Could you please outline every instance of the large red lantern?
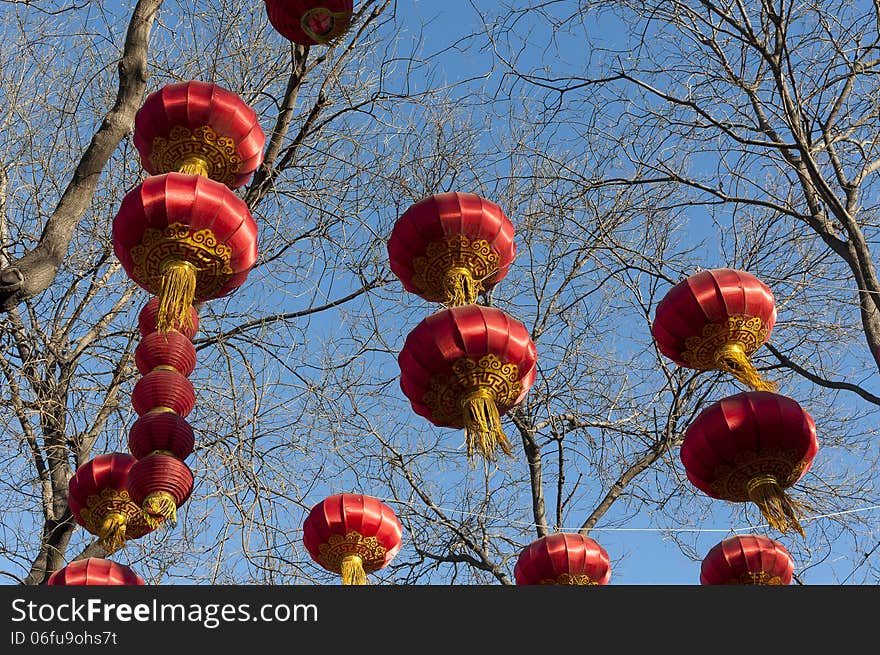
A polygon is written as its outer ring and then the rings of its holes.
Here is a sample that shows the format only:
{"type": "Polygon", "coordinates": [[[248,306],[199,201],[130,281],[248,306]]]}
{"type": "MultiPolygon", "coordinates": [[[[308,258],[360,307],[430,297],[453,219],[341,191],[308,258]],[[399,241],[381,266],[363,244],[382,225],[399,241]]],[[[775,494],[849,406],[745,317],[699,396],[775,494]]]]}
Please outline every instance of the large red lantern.
{"type": "Polygon", "coordinates": [[[700,272],[675,285],[657,305],[652,333],[660,352],[678,365],[698,370],[723,370],[755,390],[776,391],[775,385],[762,378],[749,358],[759,347],[768,341],[777,317],[774,297],[769,287],[750,273],[732,269],[720,268],[700,272]]]}
{"type": "Polygon", "coordinates": [[[536,379],[536,348],[523,324],[496,308],[473,305],[465,305],[442,310],[427,317],[408,335],[398,360],[401,372],[400,387],[410,401],[414,411],[438,427],[465,428],[468,457],[471,462],[477,452],[487,459],[494,460],[497,448],[512,456],[511,446],[501,427],[501,417],[523,400],[536,379]]]}
{"type": "Polygon", "coordinates": [[[177,521],[177,511],[189,498],[193,489],[194,477],[191,470],[183,461],[172,455],[160,452],[154,452],[140,459],[132,466],[128,481],[128,490],[132,500],[140,506],[154,526],[158,526],[162,520],[168,520],[174,526],[177,521]]]}
{"type": "Polygon", "coordinates": [[[169,173],[150,177],[125,195],[112,225],[114,252],[130,278],[159,299],[157,329],[163,333],[182,325],[191,328],[192,303],[220,297],[232,292],[244,283],[257,258],[257,225],[244,201],[226,186],[202,176],[169,173]]]}
{"type": "Polygon", "coordinates": [[[793,578],[793,562],[791,556],[782,544],[775,540],[759,535],[741,535],[725,539],[710,549],[701,564],[700,583],[704,585],[789,585],[793,578]]]}
{"type": "Polygon", "coordinates": [[[156,527],[145,516],[138,503],[133,501],[127,490],[129,474],[137,459],[128,453],[110,453],[97,456],[79,467],[68,483],[68,504],[76,522],[92,534],[98,537],[102,546],[111,553],[122,547],[127,539],[137,539],[151,532],[156,527]]]}
{"type": "Polygon", "coordinates": [[[262,162],[265,136],[259,124],[256,112],[237,95],[217,85],[196,81],[189,81],[165,86],[149,95],[135,116],[134,143],[140,154],[143,168],[152,175],[176,172],[199,174],[233,188],[245,185],[262,162]]]}
{"type": "Polygon", "coordinates": [[[557,533],[538,539],[527,546],[521,551],[514,569],[514,576],[517,585],[607,585],[611,575],[610,559],[606,550],[591,538],[575,533],[557,533]]]}
{"type": "Polygon", "coordinates": [[[784,533],[793,529],[804,535],[798,516],[805,510],[802,503],[791,498],[785,490],[795,484],[810,468],[819,448],[814,420],[794,399],[771,392],[751,391],[725,398],[704,409],[688,427],[680,451],[680,456],[690,482],[709,497],[734,502],[754,502],[769,524],[784,533]]]}
{"type": "Polygon", "coordinates": [[[498,205],[473,193],[448,192],[429,196],[410,206],[396,222],[387,244],[391,269],[401,281],[405,289],[429,301],[454,306],[474,303],[481,292],[488,290],[505,277],[516,254],[513,225],[498,205]]]}
{"type": "Polygon", "coordinates": [[[99,558],[88,558],[71,562],[61,569],[51,574],[46,584],[52,586],[145,586],[145,580],[128,566],[110,560],[99,558]]]}
{"type": "Polygon", "coordinates": [[[402,545],[402,527],[392,509],[375,497],[359,494],[343,493],[330,496],[313,507],[303,524],[303,543],[313,560],[328,571],[339,574],[344,585],[366,585],[366,575],[388,565],[399,551],[402,545]]]}
{"type": "Polygon", "coordinates": [[[353,0],[264,0],[268,18],[274,29],[290,41],[303,45],[327,45],[334,41],[348,29],[352,18],[353,8],[353,0]]]}

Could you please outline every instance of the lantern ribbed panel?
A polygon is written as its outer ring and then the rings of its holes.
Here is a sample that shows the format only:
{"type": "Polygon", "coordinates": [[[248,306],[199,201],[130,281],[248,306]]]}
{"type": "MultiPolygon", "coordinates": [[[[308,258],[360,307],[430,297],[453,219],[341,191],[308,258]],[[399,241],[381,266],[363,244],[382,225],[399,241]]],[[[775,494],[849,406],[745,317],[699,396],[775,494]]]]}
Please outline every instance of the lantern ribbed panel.
{"type": "Polygon", "coordinates": [[[135,458],[140,459],[155,451],[169,451],[181,460],[185,460],[193,451],[195,438],[193,428],[185,419],[173,412],[148,412],[137,419],[129,430],[128,441],[128,446],[131,453],[135,458]]]}
{"type": "Polygon", "coordinates": [[[148,455],[140,459],[133,465],[129,475],[128,489],[133,501],[141,506],[146,497],[157,492],[164,492],[173,497],[176,507],[180,507],[188,500],[193,489],[194,477],[189,467],[181,460],[172,456],[158,453],[148,455]]]}
{"type": "Polygon", "coordinates": [[[440,427],[463,428],[465,423],[458,417],[440,421],[424,401],[425,394],[431,387],[433,378],[437,376],[449,377],[453,375],[453,363],[462,358],[477,360],[486,355],[496,355],[503,363],[517,365],[517,376],[522,388],[511,403],[499,403],[499,412],[503,414],[523,400],[536,380],[536,349],[525,326],[499,309],[475,305],[467,305],[442,310],[427,317],[410,332],[398,357],[398,362],[401,370],[400,387],[410,401],[414,412],[440,427]]]}
{"type": "Polygon", "coordinates": [[[475,269],[473,253],[469,253],[467,245],[486,242],[481,264],[487,264],[486,258],[490,253],[497,271],[479,282],[481,289],[487,291],[505,277],[516,255],[513,225],[498,205],[474,193],[448,192],[429,196],[410,206],[396,222],[387,244],[391,270],[400,280],[406,290],[432,302],[450,302],[438,285],[427,283],[436,278],[426,278],[425,269],[455,266],[464,266],[475,281],[486,276],[486,268],[475,269]],[[451,246],[452,254],[443,261],[432,261],[428,252],[463,236],[464,243],[458,242],[451,246]]]}
{"type": "Polygon", "coordinates": [[[371,559],[365,559],[363,563],[364,569],[368,572],[382,568],[388,564],[400,550],[402,543],[402,526],[391,508],[376,498],[367,495],[343,493],[330,496],[313,507],[303,524],[303,544],[315,562],[333,572],[340,573],[337,567],[328,567],[327,559],[322,553],[322,547],[326,548],[336,537],[344,537],[352,532],[358,533],[361,537],[374,538],[384,550],[382,556],[371,559]]]}
{"type": "Polygon", "coordinates": [[[79,522],[79,514],[82,508],[86,507],[89,496],[99,495],[103,490],[108,489],[122,491],[126,490],[129,471],[137,459],[128,453],[108,453],[99,455],[81,465],[70,479],[68,483],[69,490],[68,503],[75,519],[79,522]]]}
{"type": "MultiPolygon", "coordinates": [[[[159,298],[154,295],[141,309],[138,316],[138,329],[143,338],[153,333],[158,331],[158,320],[159,298]]],[[[173,331],[178,331],[189,339],[192,340],[198,332],[199,322],[198,314],[195,308],[190,308],[190,314],[192,327],[182,325],[178,324],[173,331]]]]}
{"type": "Polygon", "coordinates": [[[143,338],[135,350],[135,361],[137,369],[144,376],[158,367],[170,367],[183,375],[188,377],[195,369],[197,355],[193,342],[180,332],[173,330],[163,334],[155,331],[143,338]]]}
{"type": "Polygon", "coordinates": [[[156,408],[162,407],[169,408],[181,417],[185,417],[194,409],[195,399],[195,393],[193,385],[187,377],[175,371],[167,370],[153,370],[140,378],[134,387],[131,395],[132,405],[136,413],[141,416],[156,408]]]}
{"type": "Polygon", "coordinates": [[[701,563],[700,584],[705,585],[765,584],[788,585],[792,583],[794,566],[790,555],[784,546],[777,541],[761,535],[741,535],[725,539],[711,548],[701,563]]]}
{"type": "Polygon", "coordinates": [[[606,585],[611,577],[610,559],[607,552],[594,540],[576,533],[556,533],[537,540],[525,547],[521,552],[514,569],[516,585],[565,584],[587,584],[606,585]]]}
{"type": "Polygon", "coordinates": [[[232,292],[244,283],[257,258],[257,225],[244,201],[226,186],[199,175],[170,173],[149,177],[124,196],[112,225],[114,253],[130,278],[153,295],[158,295],[161,289],[164,264],[171,261],[189,261],[197,270],[194,302],[198,302],[220,297],[232,292]],[[178,225],[185,231],[183,237],[175,236],[159,240],[157,233],[169,230],[178,225]]]}
{"type": "Polygon", "coordinates": [[[88,558],[71,562],[61,569],[51,574],[46,584],[50,586],[124,586],[128,585],[139,586],[145,585],[145,580],[128,566],[105,559],[99,558],[88,558]]]}
{"type": "Polygon", "coordinates": [[[294,43],[311,46],[328,44],[348,29],[351,20],[353,9],[353,0],[264,0],[268,19],[275,30],[294,43]]]}
{"type": "Polygon", "coordinates": [[[265,135],[259,123],[256,112],[237,95],[217,85],[198,81],[190,81],[167,85],[148,95],[135,117],[133,141],[140,154],[143,168],[154,176],[178,170],[156,160],[156,140],[174,140],[173,130],[181,128],[192,131],[208,125],[220,139],[229,139],[229,143],[213,149],[209,144],[191,143],[180,150],[203,155],[218,165],[208,176],[232,188],[237,188],[247,183],[262,162],[265,135]]]}

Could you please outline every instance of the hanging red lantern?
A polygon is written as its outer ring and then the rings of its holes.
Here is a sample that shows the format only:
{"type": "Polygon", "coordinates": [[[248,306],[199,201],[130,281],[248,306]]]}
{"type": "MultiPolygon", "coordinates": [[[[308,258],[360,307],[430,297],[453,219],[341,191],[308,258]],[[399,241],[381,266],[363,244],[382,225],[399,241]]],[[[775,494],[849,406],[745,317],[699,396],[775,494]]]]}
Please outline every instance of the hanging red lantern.
{"type": "Polygon", "coordinates": [[[448,192],[428,196],[408,208],[395,223],[387,245],[391,270],[401,281],[405,289],[429,301],[454,306],[475,303],[480,293],[490,289],[506,276],[516,254],[513,225],[498,205],[473,193],[448,192]]]}
{"type": "Polygon", "coordinates": [[[328,571],[339,574],[344,585],[366,585],[366,575],[387,566],[399,551],[402,545],[402,527],[392,509],[375,497],[359,494],[343,493],[330,496],[313,507],[303,525],[303,543],[313,560],[328,571]]]}
{"type": "Polygon", "coordinates": [[[290,41],[302,45],[329,45],[349,28],[353,12],[353,0],[264,0],[268,19],[275,30],[290,41]]]}
{"type": "Polygon", "coordinates": [[[726,268],[720,268],[700,272],[675,285],[657,305],[652,333],[660,352],[680,366],[698,370],[724,370],[754,390],[775,391],[777,386],[761,377],[749,357],[768,340],[777,318],[774,297],[769,287],[750,273],[726,268]]]}
{"type": "Polygon", "coordinates": [[[165,86],[149,95],[135,116],[133,142],[140,154],[143,168],[153,176],[173,172],[200,174],[234,189],[246,184],[262,162],[265,137],[255,111],[237,95],[217,85],[198,81],[188,81],[165,86]]]}
{"type": "Polygon", "coordinates": [[[409,400],[415,413],[426,418],[437,427],[465,428],[468,457],[472,462],[476,452],[493,461],[498,448],[512,456],[511,446],[501,427],[501,417],[523,400],[536,379],[536,349],[524,325],[498,309],[476,305],[466,305],[442,310],[427,317],[408,335],[398,359],[401,372],[400,387],[409,400]]]}
{"type": "MultiPolygon", "coordinates": [[[[145,338],[151,334],[158,331],[159,303],[159,296],[153,296],[142,308],[138,316],[138,327],[141,337],[145,338]]],[[[190,305],[189,312],[189,318],[183,321],[171,322],[166,332],[175,331],[179,332],[191,340],[194,338],[198,330],[199,322],[198,314],[195,308],[190,305]]]]}
{"type": "Polygon", "coordinates": [[[137,419],[129,430],[128,441],[129,450],[135,458],[140,459],[154,452],[169,453],[181,460],[185,460],[193,451],[195,441],[193,428],[185,419],[173,412],[165,411],[145,413],[137,419]]]}
{"type": "Polygon", "coordinates": [[[557,533],[538,539],[527,546],[521,551],[514,569],[514,576],[517,585],[607,585],[611,575],[610,559],[607,552],[595,540],[577,533],[557,533]]]}
{"type": "Polygon", "coordinates": [[[159,299],[157,329],[163,333],[181,325],[190,327],[193,301],[203,301],[229,294],[244,283],[257,258],[257,225],[244,201],[227,187],[202,176],[170,173],[150,177],[124,196],[112,227],[114,252],[130,278],[159,299]]]}
{"type": "Polygon", "coordinates": [[[132,455],[125,453],[110,453],[100,455],[80,466],[70,479],[68,485],[68,504],[76,522],[98,538],[103,548],[111,553],[122,547],[127,539],[137,539],[151,532],[156,527],[149,522],[139,506],[130,496],[127,490],[130,471],[136,460],[132,455]]]}
{"type": "Polygon", "coordinates": [[[134,353],[136,367],[141,374],[145,375],[154,370],[170,370],[175,371],[187,377],[194,371],[197,357],[196,351],[192,341],[179,331],[171,330],[164,334],[157,332],[150,334],[143,338],[136,348],[134,353]]]}
{"type": "Polygon", "coordinates": [[[142,416],[151,411],[172,411],[182,417],[188,416],[195,404],[195,393],[193,385],[187,377],[176,371],[170,370],[156,369],[146,374],[136,382],[131,395],[132,405],[138,416],[142,416]]]}
{"type": "Polygon", "coordinates": [[[794,399],[770,392],[750,391],[725,398],[704,409],[688,427],[680,451],[680,456],[690,482],[709,497],[734,502],[754,502],[770,525],[784,533],[792,529],[804,535],[798,516],[806,509],[802,503],[792,498],[784,491],[796,483],[811,467],[819,446],[814,421],[794,399]]]}
{"type": "Polygon", "coordinates": [[[71,562],[61,569],[51,574],[46,583],[50,586],[142,586],[146,584],[143,578],[126,565],[102,558],[88,558],[71,562]]]}
{"type": "Polygon", "coordinates": [[[192,472],[184,462],[176,457],[163,453],[155,452],[137,460],[131,469],[128,481],[128,490],[132,500],[140,506],[154,525],[158,526],[162,520],[168,520],[174,526],[177,521],[177,511],[189,498],[193,490],[194,478],[192,472]]]}
{"type": "Polygon", "coordinates": [[[782,544],[775,540],[759,535],[742,535],[725,539],[711,548],[701,563],[700,584],[705,585],[790,585],[793,578],[793,562],[791,556],[782,544]]]}

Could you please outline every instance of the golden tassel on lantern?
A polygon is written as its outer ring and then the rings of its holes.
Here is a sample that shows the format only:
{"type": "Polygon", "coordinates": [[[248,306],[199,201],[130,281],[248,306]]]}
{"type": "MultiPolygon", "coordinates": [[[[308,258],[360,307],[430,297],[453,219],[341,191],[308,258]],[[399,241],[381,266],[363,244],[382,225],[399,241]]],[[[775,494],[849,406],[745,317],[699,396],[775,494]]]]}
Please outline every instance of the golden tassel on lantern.
{"type": "Polygon", "coordinates": [[[104,519],[98,531],[98,535],[102,546],[110,553],[113,553],[124,545],[126,537],[127,516],[120,512],[110,512],[104,519]]]}
{"type": "Polygon", "coordinates": [[[367,581],[366,572],[364,568],[362,559],[359,555],[352,554],[344,556],[340,564],[340,572],[343,585],[366,585],[367,581]]]}
{"type": "Polygon", "coordinates": [[[186,158],[180,165],[178,169],[178,173],[200,175],[204,177],[209,177],[209,170],[210,170],[208,161],[202,157],[193,155],[186,158]]]}
{"type": "Polygon", "coordinates": [[[496,460],[495,452],[499,447],[507,456],[513,456],[511,445],[501,427],[501,418],[495,400],[495,394],[492,389],[484,388],[478,388],[462,398],[463,417],[466,433],[467,454],[470,462],[474,463],[476,452],[491,461],[496,460]]]}
{"type": "Polygon", "coordinates": [[[805,538],[805,532],[799,521],[798,515],[806,512],[805,506],[786,495],[782,487],[773,475],[759,475],[748,481],[747,488],[749,498],[757,505],[765,519],[773,527],[783,533],[793,530],[805,538]]]}
{"type": "Polygon", "coordinates": [[[159,491],[148,494],[144,499],[142,503],[142,508],[147,515],[147,519],[150,525],[155,529],[160,525],[160,521],[156,518],[157,516],[170,522],[173,527],[177,522],[177,510],[176,499],[170,493],[163,491],[159,491]]]}
{"type": "Polygon", "coordinates": [[[165,333],[177,327],[193,328],[191,309],[195,294],[197,279],[197,268],[190,262],[183,260],[174,260],[169,262],[163,267],[157,321],[158,332],[165,333]]]}
{"type": "Polygon", "coordinates": [[[444,303],[449,306],[458,306],[475,303],[479,295],[483,290],[483,285],[481,281],[475,280],[469,269],[457,267],[446,272],[443,281],[444,303]]]}
{"type": "Polygon", "coordinates": [[[751,362],[749,357],[739,343],[733,342],[720,347],[715,353],[715,359],[720,369],[731,374],[737,379],[755,390],[761,391],[776,392],[778,385],[763,378],[751,362]]]}

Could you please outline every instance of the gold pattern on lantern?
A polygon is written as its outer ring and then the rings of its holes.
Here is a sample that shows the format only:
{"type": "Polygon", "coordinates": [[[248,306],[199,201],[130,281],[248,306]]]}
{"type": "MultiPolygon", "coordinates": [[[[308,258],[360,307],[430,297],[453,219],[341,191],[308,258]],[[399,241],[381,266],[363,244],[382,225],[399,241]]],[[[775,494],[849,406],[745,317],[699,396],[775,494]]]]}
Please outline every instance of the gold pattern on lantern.
{"type": "Polygon", "coordinates": [[[80,511],[80,518],[84,527],[92,534],[100,538],[103,546],[111,553],[121,547],[126,539],[137,539],[151,532],[153,528],[142,510],[131,498],[126,490],[107,488],[102,490],[97,494],[89,495],[86,500],[86,504],[80,511]]]}
{"type": "Polygon", "coordinates": [[[782,488],[790,487],[800,478],[806,464],[796,450],[763,450],[759,452],[751,451],[743,451],[736,454],[733,464],[719,465],[714,472],[714,481],[711,486],[713,491],[721,498],[733,502],[750,502],[749,487],[752,480],[763,477],[773,477],[782,488]]]}
{"type": "Polygon", "coordinates": [[[325,7],[314,7],[304,12],[300,21],[300,27],[307,36],[318,44],[324,45],[328,44],[346,31],[350,23],[352,11],[333,12],[325,7]]]}
{"type": "Polygon", "coordinates": [[[197,297],[210,297],[217,292],[233,273],[230,265],[232,250],[229,246],[218,241],[212,231],[206,228],[191,233],[189,226],[181,223],[174,223],[162,229],[146,228],[140,243],[131,249],[131,255],[135,265],[133,272],[135,279],[149,287],[151,293],[158,295],[161,290],[163,277],[167,264],[177,261],[191,262],[197,270],[197,277],[195,293],[197,297]]]}
{"type": "Polygon", "coordinates": [[[149,158],[156,175],[171,172],[189,172],[203,175],[215,181],[232,186],[241,167],[241,158],[236,152],[236,144],[233,139],[219,136],[213,128],[205,124],[192,130],[183,126],[172,127],[167,138],[156,136],[153,141],[153,148],[149,158]]]}
{"type": "Polygon", "coordinates": [[[444,241],[438,241],[427,244],[424,256],[413,258],[413,282],[427,300],[454,306],[474,303],[481,292],[485,290],[484,284],[499,272],[500,255],[493,251],[488,241],[482,239],[472,240],[463,235],[455,235],[444,241]]]}
{"type": "Polygon", "coordinates": [[[328,541],[319,545],[319,561],[327,570],[341,574],[344,560],[354,557],[360,558],[362,567],[365,572],[376,571],[384,565],[387,549],[381,545],[376,537],[366,537],[355,531],[349,531],[345,535],[333,534],[329,536],[328,541]]]}
{"type": "Polygon", "coordinates": [[[769,586],[782,585],[782,580],[781,576],[771,576],[770,573],[762,570],[754,572],[749,571],[736,578],[729,581],[728,584],[769,586]]]}
{"type": "Polygon", "coordinates": [[[504,363],[495,354],[487,354],[476,360],[464,357],[452,363],[452,374],[448,376],[434,376],[421,401],[431,409],[433,419],[437,422],[453,428],[465,428],[461,400],[479,390],[491,391],[496,406],[502,413],[512,407],[522,390],[522,382],[518,380],[519,372],[516,364],[504,363]]]}
{"type": "Polygon", "coordinates": [[[555,585],[598,586],[598,582],[592,580],[587,574],[573,575],[566,573],[561,574],[555,579],[550,578],[541,580],[541,585],[555,585]]]}

